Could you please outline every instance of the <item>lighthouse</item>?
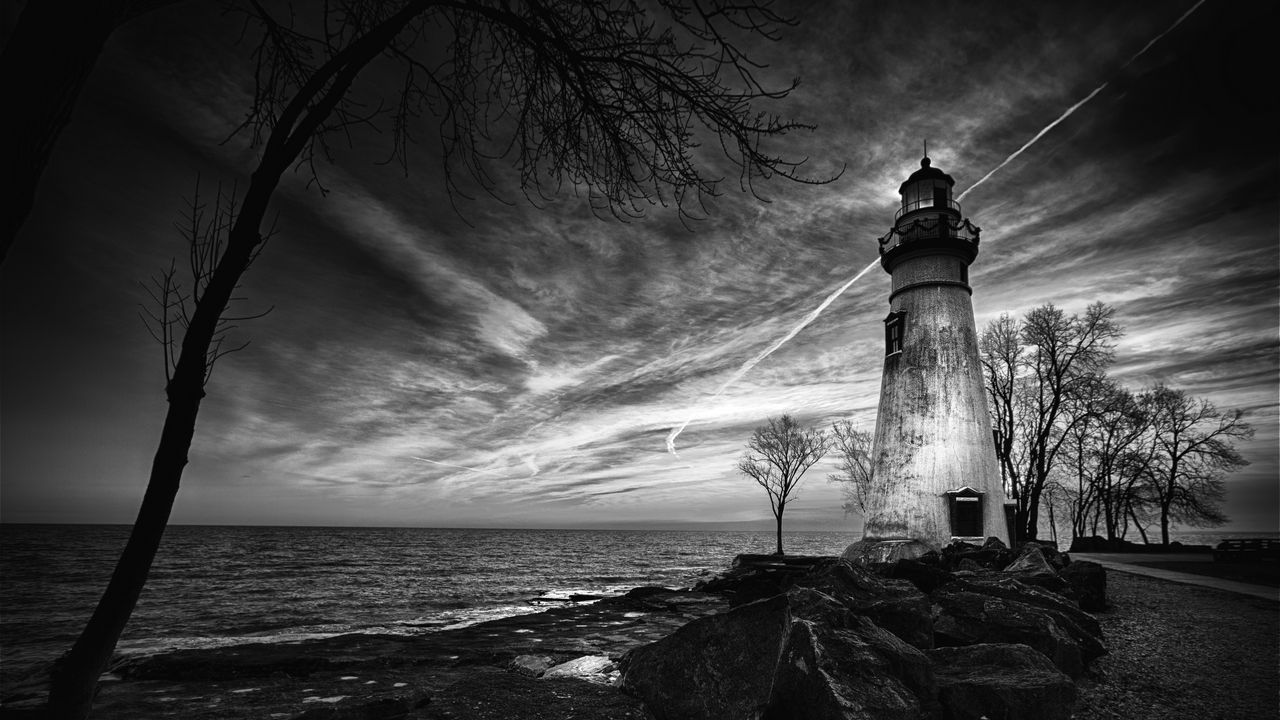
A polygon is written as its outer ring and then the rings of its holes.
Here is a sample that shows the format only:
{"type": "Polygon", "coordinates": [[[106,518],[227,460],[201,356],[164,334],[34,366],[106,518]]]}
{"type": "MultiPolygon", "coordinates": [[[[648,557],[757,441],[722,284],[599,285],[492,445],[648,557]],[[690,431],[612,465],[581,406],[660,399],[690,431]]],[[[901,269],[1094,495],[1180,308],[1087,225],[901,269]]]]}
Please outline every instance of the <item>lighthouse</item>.
{"type": "Polygon", "coordinates": [[[983,542],[989,536],[1009,543],[1004,496],[982,377],[968,271],[978,253],[980,230],[963,217],[953,197],[954,178],[931,165],[928,156],[900,187],[901,203],[891,230],[878,240],[882,268],[891,276],[890,309],[884,320],[884,366],[872,455],[872,471],[863,539],[847,548],[843,557],[860,562],[885,562],[937,550],[955,540],[983,542]]]}

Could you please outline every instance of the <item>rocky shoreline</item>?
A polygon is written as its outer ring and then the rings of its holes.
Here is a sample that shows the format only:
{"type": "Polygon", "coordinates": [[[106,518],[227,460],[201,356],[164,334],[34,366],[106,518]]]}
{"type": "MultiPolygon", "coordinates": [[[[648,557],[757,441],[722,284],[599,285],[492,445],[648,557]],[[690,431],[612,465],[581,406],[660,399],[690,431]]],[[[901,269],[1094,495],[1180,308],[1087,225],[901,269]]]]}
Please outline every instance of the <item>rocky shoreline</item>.
{"type": "MultiPolygon", "coordinates": [[[[951,547],[944,555],[867,570],[830,558],[739,557],[731,569],[690,589],[637,588],[623,596],[419,636],[346,635],[322,640],[182,651],[119,660],[99,693],[94,718],[255,718],[359,720],[389,718],[582,718],[812,717],[1069,718],[1078,696],[1098,718],[1107,699],[1098,692],[1094,669],[1106,651],[1099,623],[1085,608],[1106,606],[1106,579],[1100,568],[1031,544],[1016,554],[998,545],[951,547]]],[[[7,693],[0,717],[34,717],[42,689],[38,681],[7,693]]]]}

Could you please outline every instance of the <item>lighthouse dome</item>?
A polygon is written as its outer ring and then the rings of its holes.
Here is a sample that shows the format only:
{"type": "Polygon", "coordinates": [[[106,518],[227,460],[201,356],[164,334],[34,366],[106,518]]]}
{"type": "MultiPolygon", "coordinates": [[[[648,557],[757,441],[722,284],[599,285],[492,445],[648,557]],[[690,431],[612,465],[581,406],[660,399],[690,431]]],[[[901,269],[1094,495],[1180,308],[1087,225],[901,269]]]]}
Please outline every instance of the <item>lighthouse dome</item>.
{"type": "Polygon", "coordinates": [[[927,156],[921,159],[921,167],[913,173],[904,181],[900,187],[899,192],[904,194],[910,184],[925,180],[941,180],[945,182],[948,187],[954,186],[955,182],[951,176],[936,168],[931,166],[931,160],[927,156]]]}

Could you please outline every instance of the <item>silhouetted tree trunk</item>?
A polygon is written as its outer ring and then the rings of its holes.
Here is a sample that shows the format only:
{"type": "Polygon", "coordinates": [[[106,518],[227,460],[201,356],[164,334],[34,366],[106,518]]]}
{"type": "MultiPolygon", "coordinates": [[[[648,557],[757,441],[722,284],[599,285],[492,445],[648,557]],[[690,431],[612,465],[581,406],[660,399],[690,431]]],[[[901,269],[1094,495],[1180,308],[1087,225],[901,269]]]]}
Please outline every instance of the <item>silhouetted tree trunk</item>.
{"type": "Polygon", "coordinates": [[[750,190],[752,179],[775,174],[803,182],[816,182],[794,174],[801,162],[764,154],[760,140],[804,126],[753,111],[750,100],[783,98],[789,90],[768,91],[753,80],[751,59],[724,39],[729,31],[773,39],[772,23],[782,21],[764,5],[748,3],[698,8],[669,7],[672,19],[692,40],[687,44],[635,17],[643,8],[625,1],[547,0],[538,3],[408,1],[398,5],[371,2],[325,26],[325,37],[313,38],[275,20],[256,2],[251,11],[266,29],[258,52],[257,93],[245,125],[263,150],[212,272],[201,283],[166,390],[169,407],[144,499],[132,533],[109,584],[84,632],[55,669],[48,706],[54,719],[79,720],[88,716],[99,675],[105,668],[144,585],[177,494],[212,362],[219,356],[218,339],[231,296],[264,240],[261,231],[269,203],[283,172],[324,152],[324,133],[370,123],[372,118],[344,99],[355,77],[376,57],[385,54],[405,67],[400,100],[392,111],[397,153],[408,137],[406,123],[432,102],[443,103],[440,133],[447,160],[455,159],[487,188],[482,162],[505,158],[516,164],[526,190],[567,179],[615,214],[638,214],[640,204],[670,189],[678,202],[716,192],[717,181],[704,175],[692,160],[696,139],[687,129],[697,122],[719,135],[721,149],[741,168],[743,190],[750,190]],[[446,26],[456,35],[443,51],[455,61],[432,67],[408,55],[415,43],[446,26]],[[493,156],[490,143],[509,148],[515,157],[493,156]],[[740,86],[728,87],[720,73],[729,73],[740,86]],[[443,14],[429,29],[424,15],[443,14]],[[509,142],[492,136],[501,130],[511,133],[509,142]]]}
{"type": "Polygon", "coordinates": [[[135,16],[178,0],[104,0],[67,4],[42,0],[28,0],[0,56],[0,81],[6,108],[0,115],[0,138],[5,197],[0,206],[0,265],[33,207],[37,185],[61,133],[69,121],[78,98],[108,38],[122,24],[135,16]]]}

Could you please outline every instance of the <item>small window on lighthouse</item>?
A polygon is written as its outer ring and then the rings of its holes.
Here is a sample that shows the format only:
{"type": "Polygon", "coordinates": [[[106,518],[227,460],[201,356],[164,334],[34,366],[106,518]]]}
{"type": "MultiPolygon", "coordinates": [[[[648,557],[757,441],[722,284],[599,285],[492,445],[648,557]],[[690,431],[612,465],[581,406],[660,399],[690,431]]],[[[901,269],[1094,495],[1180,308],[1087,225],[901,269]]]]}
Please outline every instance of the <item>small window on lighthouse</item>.
{"type": "Polygon", "coordinates": [[[890,312],[885,320],[886,334],[886,355],[892,355],[902,350],[903,338],[905,326],[905,318],[906,312],[890,312]]]}

